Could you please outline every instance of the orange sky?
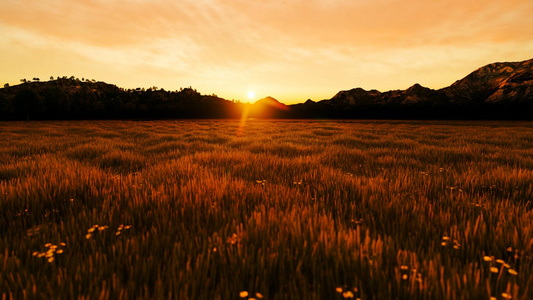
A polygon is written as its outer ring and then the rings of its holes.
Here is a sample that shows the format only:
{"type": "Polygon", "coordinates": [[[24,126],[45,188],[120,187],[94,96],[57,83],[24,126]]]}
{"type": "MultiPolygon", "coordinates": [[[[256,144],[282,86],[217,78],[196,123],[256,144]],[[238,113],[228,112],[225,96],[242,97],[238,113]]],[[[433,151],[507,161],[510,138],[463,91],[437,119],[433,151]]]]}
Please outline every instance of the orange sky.
{"type": "Polygon", "coordinates": [[[330,98],[339,91],[359,87],[381,90],[404,89],[416,83],[433,88],[445,87],[485,64],[500,61],[518,61],[533,58],[533,0],[443,0],[439,1],[417,0],[309,0],[260,1],[240,0],[82,0],[4,0],[0,6],[0,83],[18,84],[21,78],[68,76],[82,77],[104,81],[128,88],[156,86],[170,90],[191,86],[204,94],[216,94],[227,99],[247,100],[248,91],[254,90],[258,98],[270,95],[286,103],[302,102],[309,98],[316,100],[330,98]]]}

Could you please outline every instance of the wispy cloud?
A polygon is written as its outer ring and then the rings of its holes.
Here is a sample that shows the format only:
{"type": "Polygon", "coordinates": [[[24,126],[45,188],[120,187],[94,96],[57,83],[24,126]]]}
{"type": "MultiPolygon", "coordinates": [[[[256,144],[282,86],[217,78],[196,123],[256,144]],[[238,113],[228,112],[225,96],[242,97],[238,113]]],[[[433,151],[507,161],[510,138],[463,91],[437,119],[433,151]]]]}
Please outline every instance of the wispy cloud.
{"type": "MultiPolygon", "coordinates": [[[[417,80],[435,88],[452,81],[475,66],[497,60],[516,60],[530,58],[533,48],[533,2],[524,0],[501,1],[497,0],[475,1],[456,0],[436,1],[412,0],[408,1],[390,0],[368,1],[329,0],[249,1],[240,0],[130,1],[77,0],[23,1],[7,0],[0,7],[0,25],[4,33],[0,40],[0,55],[10,57],[21,56],[12,49],[25,49],[33,65],[18,70],[38,69],[47,70],[90,67],[98,78],[119,76],[111,81],[126,85],[139,85],[150,76],[163,87],[190,83],[205,92],[216,92],[228,98],[238,98],[241,87],[254,85],[274,96],[296,100],[325,97],[339,89],[359,86],[382,89],[403,88],[417,80]],[[47,64],[44,58],[52,59],[51,48],[61,52],[70,61],[82,60],[67,68],[54,58],[54,65],[47,64]]],[[[4,68],[0,73],[0,80],[11,81],[21,75],[15,68],[4,68]]]]}

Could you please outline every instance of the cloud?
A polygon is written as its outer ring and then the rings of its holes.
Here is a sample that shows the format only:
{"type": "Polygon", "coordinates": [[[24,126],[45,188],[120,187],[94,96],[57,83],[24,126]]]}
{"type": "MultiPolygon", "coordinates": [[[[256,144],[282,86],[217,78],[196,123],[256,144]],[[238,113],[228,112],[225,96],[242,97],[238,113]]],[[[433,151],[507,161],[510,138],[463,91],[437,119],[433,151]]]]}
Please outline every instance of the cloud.
{"type": "MultiPolygon", "coordinates": [[[[192,82],[199,88],[229,90],[229,86],[258,84],[272,89],[292,91],[292,97],[307,90],[321,98],[341,87],[348,88],[358,85],[368,88],[403,88],[422,74],[429,74],[420,80],[433,87],[459,78],[444,79],[442,74],[454,76],[475,64],[488,63],[492,60],[515,60],[531,58],[533,29],[533,2],[526,0],[453,0],[437,1],[415,0],[406,1],[392,0],[298,0],[276,1],[214,0],[154,1],[79,0],[21,1],[7,0],[0,8],[0,25],[4,33],[0,40],[4,55],[13,55],[8,48],[16,44],[37,57],[45,49],[59,49],[72,59],[82,59],[108,73],[130,72],[122,76],[137,85],[138,79],[133,78],[132,71],[162,77],[160,86],[178,81],[192,82]],[[430,70],[439,68],[441,73],[430,70]]],[[[223,92],[231,97],[236,97],[235,93],[223,92]]]]}
{"type": "Polygon", "coordinates": [[[529,1],[508,0],[466,1],[462,0],[434,1],[429,2],[424,0],[400,1],[395,0],[365,1],[326,0],[256,1],[192,0],[182,1],[129,1],[126,6],[123,1],[72,0],[68,1],[41,1],[29,0],[22,3],[18,1],[9,1],[0,8],[0,13],[4,16],[0,22],[12,27],[25,29],[41,36],[68,40],[90,45],[106,47],[140,47],[155,40],[186,38],[215,51],[229,50],[222,55],[231,56],[233,47],[246,47],[259,53],[265,45],[282,46],[289,41],[296,46],[312,48],[330,44],[355,48],[359,45],[379,47],[388,46],[400,46],[405,47],[419,44],[460,43],[484,40],[502,41],[530,37],[533,30],[533,4],[529,1]]]}

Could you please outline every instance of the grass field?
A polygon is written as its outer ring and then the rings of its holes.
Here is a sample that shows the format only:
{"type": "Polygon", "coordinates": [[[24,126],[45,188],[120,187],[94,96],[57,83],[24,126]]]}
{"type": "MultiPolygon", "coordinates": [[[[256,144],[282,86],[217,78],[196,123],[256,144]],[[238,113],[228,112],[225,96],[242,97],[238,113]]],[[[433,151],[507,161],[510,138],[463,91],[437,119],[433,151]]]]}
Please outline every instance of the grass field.
{"type": "Polygon", "coordinates": [[[443,299],[533,299],[533,123],[503,122],[247,121],[241,129],[239,121],[182,121],[0,122],[0,296],[7,299],[97,299],[173,298],[178,299],[443,299]]]}

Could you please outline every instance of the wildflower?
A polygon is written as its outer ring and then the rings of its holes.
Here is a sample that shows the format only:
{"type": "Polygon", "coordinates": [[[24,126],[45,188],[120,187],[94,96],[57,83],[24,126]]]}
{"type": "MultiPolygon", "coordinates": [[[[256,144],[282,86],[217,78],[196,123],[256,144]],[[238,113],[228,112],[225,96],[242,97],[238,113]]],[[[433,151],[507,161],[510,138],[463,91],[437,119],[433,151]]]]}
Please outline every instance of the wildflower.
{"type": "Polygon", "coordinates": [[[124,225],[120,224],[122,225],[119,225],[118,229],[119,231],[123,229],[124,227],[124,225]]]}
{"type": "Polygon", "coordinates": [[[488,256],[484,256],[484,261],[489,262],[490,262],[494,259],[492,257],[488,256]]]}
{"type": "Polygon", "coordinates": [[[405,280],[409,279],[408,278],[408,276],[409,275],[406,274],[402,275],[402,279],[405,280]]]}
{"type": "Polygon", "coordinates": [[[443,236],[442,239],[443,241],[447,241],[450,240],[450,237],[446,236],[443,236]]]}
{"type": "Polygon", "coordinates": [[[402,265],[401,268],[401,270],[408,270],[408,266],[404,265],[402,265]]]}
{"type": "Polygon", "coordinates": [[[62,254],[64,251],[61,249],[59,249],[59,251],[58,249],[56,253],[58,254],[62,254]]]}
{"type": "Polygon", "coordinates": [[[256,295],[257,298],[259,299],[263,299],[263,295],[261,293],[257,292],[256,295]]]}
{"type": "Polygon", "coordinates": [[[508,247],[506,250],[509,252],[512,252],[512,247],[508,247]]]}
{"type": "Polygon", "coordinates": [[[124,225],[124,229],[128,230],[129,229],[133,226],[129,225],[126,225],[125,227],[124,225]]]}
{"type": "Polygon", "coordinates": [[[32,253],[32,256],[36,256],[40,253],[36,251],[32,253]]]}
{"type": "Polygon", "coordinates": [[[59,244],[59,245],[63,247],[66,246],[66,243],[62,242],[59,244]]]}
{"type": "Polygon", "coordinates": [[[504,299],[510,299],[513,297],[509,294],[504,292],[504,293],[501,294],[504,299]]]}
{"type": "Polygon", "coordinates": [[[104,226],[99,226],[98,229],[100,231],[102,231],[106,229],[106,227],[104,226]]]}
{"type": "Polygon", "coordinates": [[[233,233],[232,236],[227,238],[227,243],[231,243],[232,245],[240,242],[241,238],[235,233],[233,233]]]}
{"type": "Polygon", "coordinates": [[[46,247],[48,248],[49,247],[53,244],[50,243],[46,243],[45,246],[46,247]]]}
{"type": "Polygon", "coordinates": [[[358,293],[356,292],[358,292],[358,288],[356,287],[353,288],[354,292],[358,293]]]}
{"type": "Polygon", "coordinates": [[[52,252],[47,252],[45,256],[48,258],[51,257],[53,257],[54,253],[52,252]]]}
{"type": "Polygon", "coordinates": [[[343,293],[343,297],[346,298],[353,298],[354,296],[352,292],[351,291],[347,291],[343,293]]]}
{"type": "Polygon", "coordinates": [[[51,244],[50,249],[56,249],[59,247],[56,245],[52,245],[51,244]]]}
{"type": "Polygon", "coordinates": [[[121,231],[117,231],[116,234],[116,236],[120,236],[121,235],[121,231]]]}
{"type": "Polygon", "coordinates": [[[85,236],[87,238],[85,239],[90,239],[92,236],[93,235],[89,233],[85,236]]]}
{"type": "Polygon", "coordinates": [[[239,294],[239,295],[241,298],[245,298],[250,294],[246,291],[241,291],[239,294]]]}
{"type": "Polygon", "coordinates": [[[95,228],[93,227],[89,229],[88,228],[88,233],[91,233],[95,231],[95,228]]]}
{"type": "Polygon", "coordinates": [[[337,287],[336,290],[336,292],[340,293],[344,292],[343,291],[342,287],[337,287]]]}
{"type": "Polygon", "coordinates": [[[496,262],[496,263],[503,264],[505,263],[505,261],[501,259],[497,259],[496,262]]]}
{"type": "Polygon", "coordinates": [[[495,267],[491,267],[490,270],[492,273],[499,273],[499,269],[495,267]]]}
{"type": "Polygon", "coordinates": [[[442,242],[441,245],[442,246],[444,247],[448,245],[447,244],[446,242],[442,242]]]}
{"type": "Polygon", "coordinates": [[[518,275],[517,271],[513,269],[510,269],[508,270],[509,274],[516,276],[517,275],[518,275]]]}
{"type": "Polygon", "coordinates": [[[42,252],[44,253],[39,253],[38,256],[40,258],[44,257],[46,254],[47,253],[42,252]]]}
{"type": "Polygon", "coordinates": [[[49,259],[48,257],[48,262],[50,263],[54,262],[55,258],[54,260],[54,257],[50,257],[49,259]]]}

